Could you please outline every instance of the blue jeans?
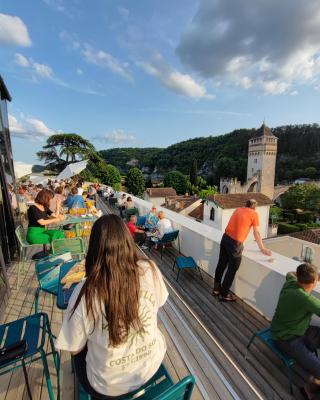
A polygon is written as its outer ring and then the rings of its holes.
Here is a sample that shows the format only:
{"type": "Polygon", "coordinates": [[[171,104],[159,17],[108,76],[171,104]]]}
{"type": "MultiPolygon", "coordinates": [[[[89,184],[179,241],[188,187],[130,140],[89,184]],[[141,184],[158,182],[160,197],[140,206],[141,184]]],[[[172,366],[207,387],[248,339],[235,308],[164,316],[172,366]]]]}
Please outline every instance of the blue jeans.
{"type": "Polygon", "coordinates": [[[320,360],[315,353],[320,346],[320,327],[310,326],[307,330],[303,336],[294,338],[287,340],[275,341],[276,345],[281,352],[297,361],[303,368],[307,370],[312,374],[315,379],[320,379],[320,360]]]}

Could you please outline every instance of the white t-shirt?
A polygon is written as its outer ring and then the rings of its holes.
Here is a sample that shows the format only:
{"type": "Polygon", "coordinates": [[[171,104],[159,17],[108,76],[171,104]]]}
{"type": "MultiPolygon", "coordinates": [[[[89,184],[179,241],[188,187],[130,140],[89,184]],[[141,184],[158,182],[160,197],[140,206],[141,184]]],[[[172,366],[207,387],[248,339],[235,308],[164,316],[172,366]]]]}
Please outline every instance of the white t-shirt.
{"type": "Polygon", "coordinates": [[[80,282],[75,289],[71,297],[56,344],[58,349],[76,352],[81,350],[87,342],[88,350],[86,362],[87,377],[92,387],[98,392],[105,395],[116,396],[130,392],[138,388],[151,378],[158,369],[163,360],[166,350],[165,340],[157,325],[157,311],[166,302],[168,295],[161,273],[157,267],[152,268],[148,262],[141,260],[139,264],[143,272],[140,279],[140,296],[139,315],[144,328],[144,332],[129,331],[128,341],[116,347],[109,347],[108,329],[101,330],[101,319],[97,321],[94,331],[92,318],[88,318],[84,297],[81,301],[72,317],[70,318],[72,308],[85,281],[80,282]]]}
{"type": "Polygon", "coordinates": [[[173,230],[172,225],[170,220],[166,218],[164,218],[159,220],[157,225],[159,233],[159,237],[162,238],[166,232],[167,233],[174,231],[173,230]]]}

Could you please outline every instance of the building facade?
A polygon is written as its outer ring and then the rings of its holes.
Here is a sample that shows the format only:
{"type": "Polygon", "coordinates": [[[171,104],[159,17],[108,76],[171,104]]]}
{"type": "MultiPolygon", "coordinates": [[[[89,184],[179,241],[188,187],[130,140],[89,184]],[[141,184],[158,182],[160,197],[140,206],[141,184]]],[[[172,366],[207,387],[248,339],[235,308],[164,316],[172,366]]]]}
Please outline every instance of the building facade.
{"type": "MultiPolygon", "coordinates": [[[[15,224],[8,189],[8,183],[14,183],[14,171],[12,151],[9,128],[7,108],[7,101],[11,101],[11,97],[1,76],[0,77],[0,278],[6,282],[6,270],[7,266],[12,260],[16,251],[15,224]]],[[[1,298],[3,298],[3,293],[1,293],[1,298]]]]}
{"type": "Polygon", "coordinates": [[[277,144],[278,138],[273,135],[270,129],[264,124],[258,129],[253,137],[249,141],[247,171],[247,181],[243,184],[236,179],[238,178],[221,178],[220,183],[220,192],[225,194],[232,193],[238,193],[257,192],[262,193],[271,199],[273,199],[274,193],[275,173],[277,150],[277,144]]]}

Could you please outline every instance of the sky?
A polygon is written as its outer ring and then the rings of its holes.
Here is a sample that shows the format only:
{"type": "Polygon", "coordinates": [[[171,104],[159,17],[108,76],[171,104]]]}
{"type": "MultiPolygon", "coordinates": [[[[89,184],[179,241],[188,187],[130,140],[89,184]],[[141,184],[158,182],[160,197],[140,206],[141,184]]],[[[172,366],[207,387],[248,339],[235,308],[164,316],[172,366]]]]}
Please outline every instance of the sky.
{"type": "Polygon", "coordinates": [[[64,132],[80,134],[91,141],[98,150],[116,147],[164,147],[189,138],[227,133],[234,129],[259,127],[264,119],[270,127],[288,124],[319,123],[320,67],[320,2],[316,0],[166,0],[158,1],[146,0],[0,0],[0,71],[13,98],[8,106],[10,127],[15,161],[27,163],[39,163],[36,154],[51,134],[64,132]]]}

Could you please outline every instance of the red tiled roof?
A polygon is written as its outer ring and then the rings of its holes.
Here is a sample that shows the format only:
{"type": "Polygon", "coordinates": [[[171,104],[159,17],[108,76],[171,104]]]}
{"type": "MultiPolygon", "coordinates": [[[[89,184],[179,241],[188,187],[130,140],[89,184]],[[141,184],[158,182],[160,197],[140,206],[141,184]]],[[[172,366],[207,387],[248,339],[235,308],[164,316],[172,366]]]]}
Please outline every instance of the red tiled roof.
{"type": "Polygon", "coordinates": [[[228,194],[218,194],[213,196],[209,196],[207,200],[212,201],[220,207],[224,209],[231,209],[240,207],[244,207],[247,200],[253,199],[257,201],[258,206],[272,205],[272,200],[265,195],[261,193],[255,193],[249,192],[251,193],[228,194]]]}
{"type": "Polygon", "coordinates": [[[310,230],[295,232],[289,235],[295,238],[307,241],[312,243],[319,244],[320,244],[320,229],[314,229],[310,230]]]}
{"type": "Polygon", "coordinates": [[[175,196],[177,195],[176,190],[170,187],[166,188],[148,188],[146,191],[146,192],[149,196],[150,197],[160,197],[175,196]]]}
{"type": "Polygon", "coordinates": [[[194,218],[198,220],[203,220],[204,210],[204,204],[202,203],[191,212],[190,211],[189,216],[194,218]]]}
{"type": "Polygon", "coordinates": [[[166,198],[166,202],[160,206],[162,206],[173,211],[180,212],[187,208],[199,200],[199,197],[189,196],[167,196],[166,198]]]}

